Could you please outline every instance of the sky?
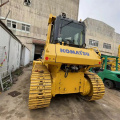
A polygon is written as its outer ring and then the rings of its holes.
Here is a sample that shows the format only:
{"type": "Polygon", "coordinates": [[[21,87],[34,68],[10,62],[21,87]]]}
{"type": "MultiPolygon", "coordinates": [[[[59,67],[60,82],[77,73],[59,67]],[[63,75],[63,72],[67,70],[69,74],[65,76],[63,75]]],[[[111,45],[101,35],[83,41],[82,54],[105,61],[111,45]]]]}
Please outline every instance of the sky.
{"type": "Polygon", "coordinates": [[[120,34],[120,0],[80,0],[79,11],[79,15],[78,19],[80,20],[81,19],[83,20],[87,18],[87,17],[95,19],[102,21],[111,26],[115,29],[116,32],[120,34]]]}

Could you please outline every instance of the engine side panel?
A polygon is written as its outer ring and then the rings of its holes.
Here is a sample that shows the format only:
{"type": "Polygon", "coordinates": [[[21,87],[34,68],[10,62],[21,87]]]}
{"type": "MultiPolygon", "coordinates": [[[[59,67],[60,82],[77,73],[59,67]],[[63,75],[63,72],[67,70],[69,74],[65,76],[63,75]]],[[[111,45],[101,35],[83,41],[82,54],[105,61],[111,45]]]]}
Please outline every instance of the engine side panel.
{"type": "Polygon", "coordinates": [[[57,54],[56,58],[56,62],[65,63],[71,64],[86,65],[96,65],[100,63],[98,62],[102,62],[101,61],[99,57],[97,53],[96,55],[96,52],[92,49],[77,48],[68,46],[58,45],[57,43],[56,48],[56,54],[57,54]]]}

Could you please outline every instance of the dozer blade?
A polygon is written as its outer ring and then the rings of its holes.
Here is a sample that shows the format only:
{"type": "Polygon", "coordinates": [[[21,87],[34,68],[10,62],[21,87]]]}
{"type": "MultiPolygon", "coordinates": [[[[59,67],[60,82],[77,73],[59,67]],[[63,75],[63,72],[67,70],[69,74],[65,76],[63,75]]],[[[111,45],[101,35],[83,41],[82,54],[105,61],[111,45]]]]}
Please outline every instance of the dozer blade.
{"type": "Polygon", "coordinates": [[[87,71],[85,74],[87,81],[88,79],[91,84],[91,91],[89,95],[85,97],[86,100],[91,101],[97,100],[101,99],[104,95],[105,93],[105,89],[104,84],[102,80],[97,74],[93,73],[87,71]]]}
{"type": "Polygon", "coordinates": [[[29,109],[35,109],[39,108],[48,107],[50,103],[51,99],[51,77],[49,72],[46,66],[41,64],[40,62],[36,62],[32,70],[31,79],[30,89],[29,96],[29,104],[28,102],[29,109]]]}

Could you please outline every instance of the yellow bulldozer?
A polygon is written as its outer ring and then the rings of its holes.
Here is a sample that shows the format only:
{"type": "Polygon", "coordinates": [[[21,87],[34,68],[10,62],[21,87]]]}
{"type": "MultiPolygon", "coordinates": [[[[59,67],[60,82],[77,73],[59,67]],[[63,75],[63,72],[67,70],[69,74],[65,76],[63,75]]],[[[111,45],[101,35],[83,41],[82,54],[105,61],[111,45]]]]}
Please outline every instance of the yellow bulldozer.
{"type": "Polygon", "coordinates": [[[50,103],[52,97],[55,97],[55,95],[60,94],[65,94],[78,93],[82,96],[84,96],[84,99],[88,101],[92,101],[97,100],[102,98],[105,92],[104,84],[103,83],[101,79],[97,74],[89,72],[88,70],[92,67],[99,66],[101,63],[100,54],[98,54],[91,48],[86,48],[85,39],[85,27],[84,22],[78,21],[80,22],[67,18],[65,13],[63,13],[63,14],[56,17],[51,14],[50,13],[48,24],[48,30],[46,44],[42,55],[42,59],[33,62],[33,67],[31,76],[31,80],[29,96],[29,104],[28,102],[29,109],[35,109],[39,108],[48,107],[50,103]]]}

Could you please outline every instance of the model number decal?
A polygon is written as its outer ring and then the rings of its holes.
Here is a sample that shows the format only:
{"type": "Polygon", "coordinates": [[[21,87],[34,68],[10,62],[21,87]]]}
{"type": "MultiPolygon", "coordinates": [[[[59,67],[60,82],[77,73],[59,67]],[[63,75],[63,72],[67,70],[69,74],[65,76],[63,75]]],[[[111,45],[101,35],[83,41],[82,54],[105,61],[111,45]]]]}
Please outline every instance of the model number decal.
{"type": "Polygon", "coordinates": [[[60,52],[65,53],[75,54],[87,56],[90,56],[88,52],[78,51],[71,50],[65,49],[60,48],[60,52]]]}

